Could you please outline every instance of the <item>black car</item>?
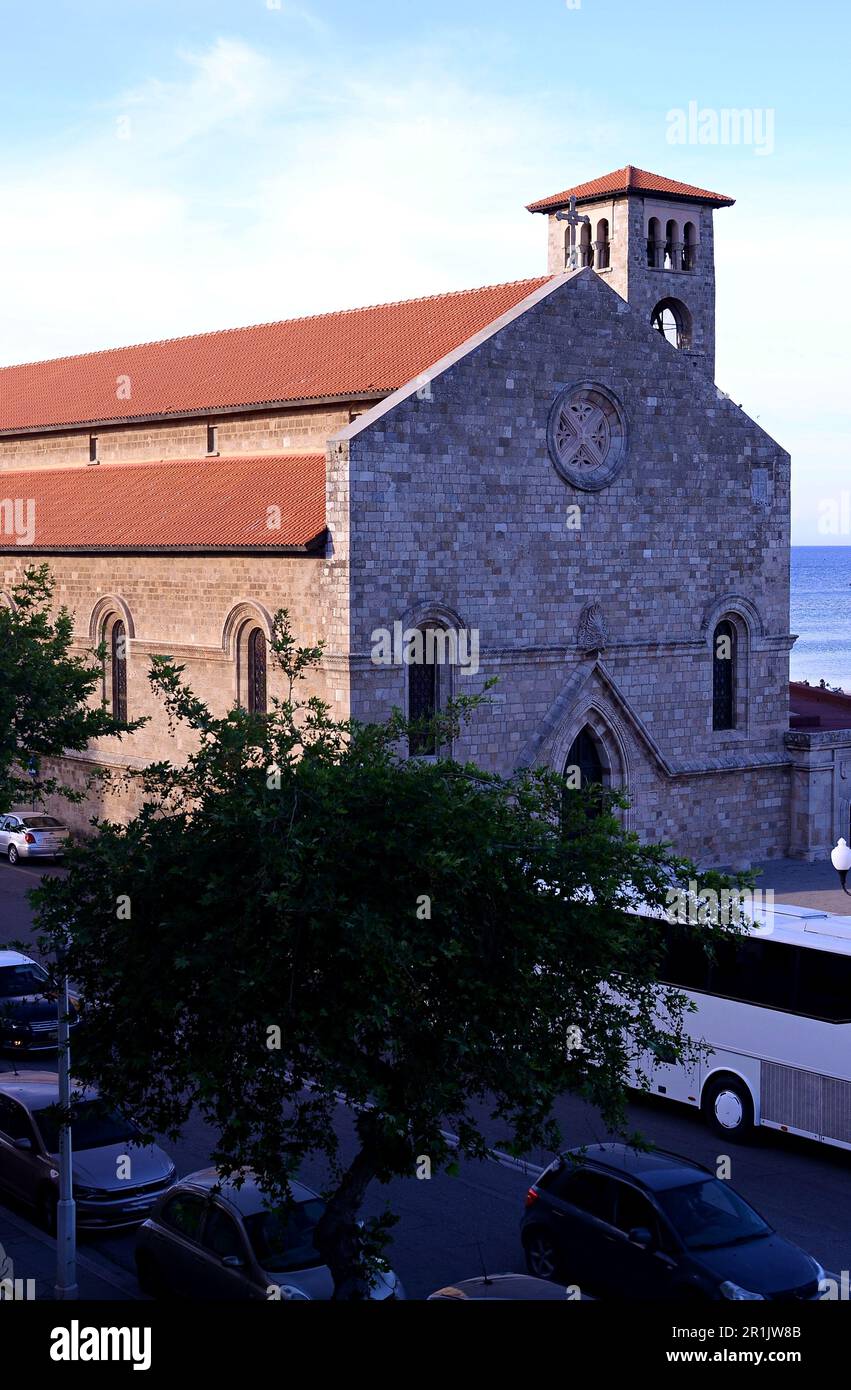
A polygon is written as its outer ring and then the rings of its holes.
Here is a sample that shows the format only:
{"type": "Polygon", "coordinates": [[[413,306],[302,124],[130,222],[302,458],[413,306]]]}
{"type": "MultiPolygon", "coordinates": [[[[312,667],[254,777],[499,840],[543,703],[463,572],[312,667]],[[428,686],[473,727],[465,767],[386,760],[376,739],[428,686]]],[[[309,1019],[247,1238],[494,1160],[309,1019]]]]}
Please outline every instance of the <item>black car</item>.
{"type": "MultiPolygon", "coordinates": [[[[0,950],[0,1049],[17,1054],[26,1054],[56,1049],[58,1025],[57,996],[51,988],[48,975],[40,965],[16,951],[0,950]]],[[[69,1027],[72,1031],[78,1020],[79,999],[72,994],[69,1027]]]]}
{"type": "Polygon", "coordinates": [[[773,1230],[730,1186],[701,1165],[664,1151],[642,1152],[611,1142],[568,1152],[548,1167],[528,1192],[521,1233],[529,1274],[554,1279],[602,1297],[627,1299],[816,1300],[824,1273],[818,1262],[773,1230]]]}

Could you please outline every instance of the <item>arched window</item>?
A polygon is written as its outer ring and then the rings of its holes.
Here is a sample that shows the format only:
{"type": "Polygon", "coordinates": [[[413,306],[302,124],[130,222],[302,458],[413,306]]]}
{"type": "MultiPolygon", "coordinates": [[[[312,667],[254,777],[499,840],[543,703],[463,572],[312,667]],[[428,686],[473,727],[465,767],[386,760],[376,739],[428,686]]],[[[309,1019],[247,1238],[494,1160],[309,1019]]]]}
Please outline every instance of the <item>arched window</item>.
{"type": "Polygon", "coordinates": [[[610,263],[609,224],[607,219],[598,220],[595,246],[597,269],[609,268],[610,263]]]}
{"type": "Polygon", "coordinates": [[[128,684],[127,669],[129,654],[127,630],[124,618],[111,611],[103,621],[100,630],[100,642],[103,647],[103,701],[115,719],[126,723],[128,715],[128,684]]]}
{"type": "Polygon", "coordinates": [[[671,219],[667,222],[664,252],[664,262],[665,268],[675,270],[679,268],[680,262],[680,244],[678,223],[675,219],[671,219]]]}
{"type": "Polygon", "coordinates": [[[683,234],[682,265],[683,270],[688,271],[695,269],[697,261],[697,252],[696,229],[694,223],[688,221],[685,225],[683,234]]]}
{"type": "Polygon", "coordinates": [[[647,252],[647,265],[652,268],[661,268],[662,258],[664,250],[664,242],[661,232],[661,225],[658,218],[652,217],[649,222],[648,227],[647,252]]]}
{"type": "Polygon", "coordinates": [[[733,623],[727,618],[717,624],[713,638],[713,729],[717,731],[736,729],[737,646],[737,632],[733,623]]]}
{"type": "MultiPolygon", "coordinates": [[[[446,629],[433,623],[416,629],[417,639],[411,650],[412,659],[408,667],[408,718],[411,723],[422,725],[434,719],[446,702],[449,683],[449,671],[446,661],[448,635],[446,629]]],[[[409,736],[409,755],[413,757],[437,757],[438,744],[434,728],[420,727],[411,730],[409,736]]]]}
{"type": "Polygon", "coordinates": [[[267,646],[265,634],[259,627],[254,627],[248,632],[246,648],[246,708],[250,714],[265,715],[267,711],[267,646]]]}
{"type": "Polygon", "coordinates": [[[123,620],[119,619],[112,624],[110,643],[112,686],[112,711],[116,720],[127,722],[127,648],[126,629],[123,620]]]}
{"type": "Polygon", "coordinates": [[[594,252],[591,241],[591,228],[590,223],[582,223],[580,231],[580,267],[593,267],[594,263],[594,252]]]}
{"type": "Polygon", "coordinates": [[[691,346],[692,336],[692,328],[691,317],[685,305],[677,299],[666,298],[656,305],[651,316],[651,325],[667,339],[675,348],[688,350],[691,346]]]}

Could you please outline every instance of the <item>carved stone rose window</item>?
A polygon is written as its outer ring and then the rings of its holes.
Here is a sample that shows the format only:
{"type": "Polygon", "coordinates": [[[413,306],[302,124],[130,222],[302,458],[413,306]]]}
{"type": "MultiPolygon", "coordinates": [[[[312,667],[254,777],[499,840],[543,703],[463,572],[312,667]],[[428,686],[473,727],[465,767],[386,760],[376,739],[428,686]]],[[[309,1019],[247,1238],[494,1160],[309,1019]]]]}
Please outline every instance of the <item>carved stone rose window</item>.
{"type": "Polygon", "coordinates": [[[612,482],[623,465],[626,456],[627,432],[624,413],[616,397],[604,387],[594,383],[582,383],[565,388],[559,393],[551,411],[548,429],[548,447],[553,463],[563,479],[575,487],[588,491],[600,490],[612,482]]]}

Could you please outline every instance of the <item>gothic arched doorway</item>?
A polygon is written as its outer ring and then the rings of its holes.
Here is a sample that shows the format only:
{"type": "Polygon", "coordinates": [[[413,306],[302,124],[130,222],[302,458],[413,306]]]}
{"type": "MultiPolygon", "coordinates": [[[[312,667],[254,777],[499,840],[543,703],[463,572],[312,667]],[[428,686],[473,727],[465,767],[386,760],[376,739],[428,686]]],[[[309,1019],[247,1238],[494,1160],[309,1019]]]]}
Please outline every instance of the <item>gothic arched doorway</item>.
{"type": "MultiPolygon", "coordinates": [[[[610,784],[610,771],[605,756],[605,752],[591,728],[586,724],[575,737],[567,755],[564,772],[565,780],[563,815],[566,821],[570,799],[575,792],[595,788],[604,788],[610,784]]],[[[602,800],[595,799],[586,804],[586,814],[596,817],[602,814],[602,800]]]]}

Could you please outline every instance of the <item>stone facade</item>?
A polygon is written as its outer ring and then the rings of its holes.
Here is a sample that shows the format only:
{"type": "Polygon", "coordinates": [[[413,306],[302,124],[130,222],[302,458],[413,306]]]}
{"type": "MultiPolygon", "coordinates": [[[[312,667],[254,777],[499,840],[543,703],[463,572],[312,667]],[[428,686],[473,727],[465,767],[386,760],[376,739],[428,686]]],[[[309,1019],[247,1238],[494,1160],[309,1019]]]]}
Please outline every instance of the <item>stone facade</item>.
{"type": "MultiPolygon", "coordinates": [[[[327,637],[331,618],[324,600],[323,573],[327,564],[322,557],[164,556],[48,557],[56,581],[56,601],[74,614],[77,652],[92,651],[100,641],[104,623],[115,613],[123,618],[127,633],[127,710],[129,719],[146,718],[149,722],[127,740],[107,739],[91,746],[91,762],[109,768],[136,767],[164,757],[179,763],[192,747],[186,729],[170,735],[164,713],[148,682],[151,656],[168,654],[185,667],[186,680],[217,714],[223,714],[239,698],[236,643],[241,623],[251,618],[271,638],[271,618],[278,608],[288,608],[297,641],[308,644],[327,637]]],[[[134,803],[123,790],[106,796],[96,793],[86,806],[69,809],[59,802],[53,806],[79,830],[95,812],[122,821],[134,803]]],[[[305,687],[305,695],[317,694],[343,711],[348,703],[345,671],[333,652],[305,687]]],[[[25,558],[1,556],[2,589],[8,592],[21,574],[25,558]]],[[[61,774],[76,788],[85,773],[89,757],[74,758],[61,767],[61,774]]],[[[284,696],[283,679],[270,668],[269,695],[284,696]]]]}
{"type": "Polygon", "coordinates": [[[824,730],[794,730],[788,733],[785,740],[792,762],[790,812],[790,855],[811,861],[825,858],[826,852],[841,836],[851,845],[851,730],[828,729],[824,730]]]}
{"type": "Polygon", "coordinates": [[[97,461],[105,463],[197,458],[206,454],[208,425],[214,426],[217,432],[217,452],[222,455],[298,452],[324,449],[329,436],[365,410],[362,400],[328,405],[316,405],[275,410],[241,412],[185,421],[150,421],[145,423],[96,427],[91,430],[61,430],[0,438],[0,472],[41,467],[89,466],[92,433],[97,440],[97,461]]]}
{"type": "Polygon", "coordinates": [[[367,720],[406,700],[406,671],[398,667],[375,667],[370,657],[372,633],[402,622],[455,621],[479,634],[481,669],[475,677],[453,672],[456,690],[478,691],[494,675],[500,685],[459,742],[458,754],[504,774],[520,763],[544,762],[561,771],[575,735],[589,723],[598,739],[610,782],[630,790],[629,824],[643,835],[668,839],[706,863],[781,855],[788,847],[788,583],[789,457],[689,364],[595,273],[585,269],[547,285],[527,308],[433,377],[428,393],[414,392],[376,408],[339,437],[335,447],[349,460],[345,512],[328,512],[332,530],[349,547],[353,714],[367,720]],[[610,390],[622,403],[629,428],[628,459],[613,484],[591,494],[572,487],[557,473],[547,449],[547,424],[553,402],[566,385],[591,380],[610,390]],[[737,729],[712,731],[712,638],[718,619],[731,616],[740,634],[737,729]],[[605,614],[606,647],[591,657],[577,645],[580,618],[590,602],[605,614]],[[771,477],[772,506],[754,499],[754,471],[771,477]]]}

